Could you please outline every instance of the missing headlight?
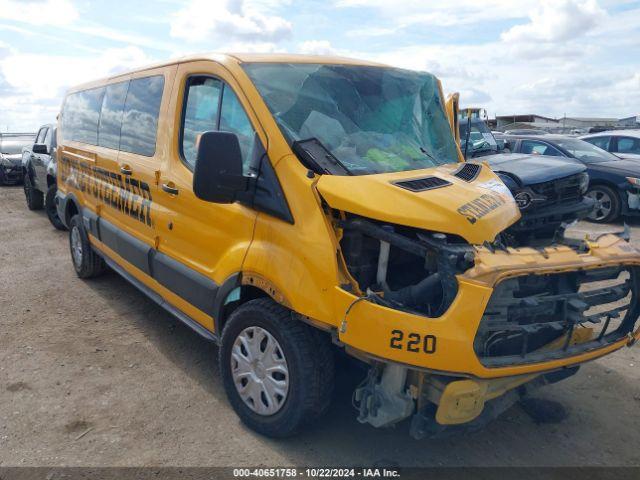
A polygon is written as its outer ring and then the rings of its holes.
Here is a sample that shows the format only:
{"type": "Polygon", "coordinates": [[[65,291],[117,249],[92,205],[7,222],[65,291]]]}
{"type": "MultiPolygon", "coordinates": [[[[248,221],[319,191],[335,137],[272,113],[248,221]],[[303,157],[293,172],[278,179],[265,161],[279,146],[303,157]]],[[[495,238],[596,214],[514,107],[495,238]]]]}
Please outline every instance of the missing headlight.
{"type": "Polygon", "coordinates": [[[410,311],[431,317],[438,317],[447,310],[457,293],[458,286],[455,275],[473,267],[473,248],[459,237],[438,233],[428,232],[408,227],[387,224],[352,216],[338,222],[338,226],[343,229],[341,248],[347,268],[363,292],[374,293],[377,299],[391,307],[410,311]]]}

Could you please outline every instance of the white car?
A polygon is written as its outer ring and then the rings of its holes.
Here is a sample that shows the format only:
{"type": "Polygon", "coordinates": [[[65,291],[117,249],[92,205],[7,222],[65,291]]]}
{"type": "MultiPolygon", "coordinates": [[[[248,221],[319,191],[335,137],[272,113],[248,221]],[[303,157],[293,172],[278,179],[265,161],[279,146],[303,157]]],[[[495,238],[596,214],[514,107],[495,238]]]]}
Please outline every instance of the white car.
{"type": "Polygon", "coordinates": [[[607,131],[581,136],[580,138],[598,147],[608,151],[621,158],[637,160],[640,160],[640,129],[635,130],[617,130],[607,131]]]}

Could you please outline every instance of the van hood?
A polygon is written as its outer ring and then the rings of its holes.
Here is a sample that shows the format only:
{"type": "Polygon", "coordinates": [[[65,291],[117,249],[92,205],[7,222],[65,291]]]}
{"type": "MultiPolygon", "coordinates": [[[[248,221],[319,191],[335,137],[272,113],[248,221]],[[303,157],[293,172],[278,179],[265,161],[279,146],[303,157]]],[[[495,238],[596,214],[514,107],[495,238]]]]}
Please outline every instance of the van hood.
{"type": "Polygon", "coordinates": [[[467,164],[451,164],[423,170],[356,176],[323,175],[317,181],[316,188],[325,201],[333,208],[375,220],[432,231],[458,235],[471,244],[481,244],[486,241],[493,242],[497,235],[520,218],[520,212],[509,190],[489,168],[479,165],[480,170],[476,177],[468,181],[455,175],[467,164]],[[427,179],[424,184],[445,184],[440,186],[419,191],[410,190],[404,182],[427,179]]]}
{"type": "Polygon", "coordinates": [[[563,178],[586,171],[586,167],[581,162],[568,158],[537,155],[515,154],[501,154],[492,156],[482,157],[482,161],[486,161],[494,172],[504,172],[518,178],[521,182],[523,186],[527,186],[563,178]]]}

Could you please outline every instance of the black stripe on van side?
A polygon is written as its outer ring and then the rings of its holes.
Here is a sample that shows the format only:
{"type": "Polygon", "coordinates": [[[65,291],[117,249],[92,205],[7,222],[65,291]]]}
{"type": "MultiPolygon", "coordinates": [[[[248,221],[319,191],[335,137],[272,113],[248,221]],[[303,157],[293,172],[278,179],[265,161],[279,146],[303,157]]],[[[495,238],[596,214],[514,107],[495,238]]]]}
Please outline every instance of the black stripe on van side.
{"type": "Polygon", "coordinates": [[[151,272],[149,258],[149,254],[152,249],[145,243],[125,232],[116,228],[113,224],[100,217],[98,222],[99,228],[99,234],[98,238],[106,245],[117,253],[128,262],[151,277],[151,272]]]}
{"type": "Polygon", "coordinates": [[[181,263],[154,249],[135,237],[119,229],[102,217],[97,217],[94,213],[84,208],[88,213],[84,224],[97,223],[97,231],[94,235],[102,242],[125,260],[157,281],[163,286],[207,314],[213,316],[216,297],[219,287],[214,281],[181,263]]]}
{"type": "Polygon", "coordinates": [[[214,306],[218,285],[207,277],[160,252],[154,251],[151,258],[153,278],[166,288],[187,301],[195,307],[213,317],[214,306]]]}

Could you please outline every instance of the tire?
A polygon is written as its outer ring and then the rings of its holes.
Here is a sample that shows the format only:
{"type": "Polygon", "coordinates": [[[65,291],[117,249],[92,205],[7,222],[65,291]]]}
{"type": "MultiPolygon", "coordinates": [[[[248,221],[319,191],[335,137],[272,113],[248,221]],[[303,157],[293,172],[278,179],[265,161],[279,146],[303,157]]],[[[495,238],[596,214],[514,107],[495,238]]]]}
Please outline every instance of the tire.
{"type": "Polygon", "coordinates": [[[28,171],[24,176],[23,186],[27,205],[28,209],[33,211],[42,209],[44,205],[44,198],[43,193],[36,189],[33,185],[28,171]]]}
{"type": "Polygon", "coordinates": [[[57,190],[57,185],[53,184],[48,188],[44,204],[47,215],[49,220],[54,227],[59,230],[66,230],[65,226],[62,222],[58,215],[57,208],[55,201],[55,198],[57,190]]]}
{"type": "Polygon", "coordinates": [[[98,276],[104,272],[106,268],[104,261],[93,249],[90,244],[87,233],[85,229],[80,215],[74,215],[70,222],[70,231],[69,235],[71,259],[75,270],[78,277],[84,279],[98,276]]]}
{"type": "Polygon", "coordinates": [[[592,185],[584,196],[586,196],[595,200],[596,202],[596,206],[593,211],[588,217],[589,220],[598,223],[609,223],[616,220],[620,216],[621,206],[620,198],[616,191],[609,187],[604,185],[592,185]]]}
{"type": "Polygon", "coordinates": [[[334,359],[329,336],[295,319],[290,311],[268,298],[261,298],[245,303],[232,313],[223,330],[219,352],[219,367],[228,399],[241,421],[254,431],[269,437],[280,438],[294,435],[325,413],[331,402],[334,380],[334,359]],[[244,387],[246,399],[253,392],[260,391],[257,406],[253,400],[244,400],[240,392],[244,387]],[[248,350],[250,339],[261,338],[256,350],[248,350]],[[267,396],[262,396],[270,389],[265,386],[271,384],[272,402],[266,401],[267,396]],[[263,353],[270,347],[272,351],[270,358],[263,353]],[[251,363],[246,360],[252,356],[258,363],[251,363]],[[276,391],[275,382],[280,382],[280,389],[276,391]],[[288,384],[286,388],[282,387],[284,383],[288,384]]]}

